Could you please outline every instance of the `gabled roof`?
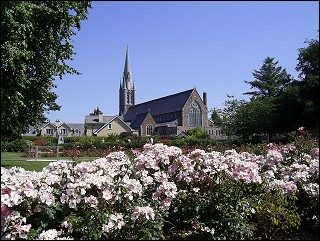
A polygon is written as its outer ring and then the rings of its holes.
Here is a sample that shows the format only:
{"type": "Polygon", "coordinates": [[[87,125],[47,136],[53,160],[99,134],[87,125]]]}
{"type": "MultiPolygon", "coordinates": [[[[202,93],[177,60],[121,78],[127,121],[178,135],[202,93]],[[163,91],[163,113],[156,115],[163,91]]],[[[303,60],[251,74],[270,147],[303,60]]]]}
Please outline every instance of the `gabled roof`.
{"type": "Polygon", "coordinates": [[[52,129],[56,129],[55,125],[49,122],[45,123],[44,124],[40,129],[41,130],[50,125],[51,125],[52,129]]]}
{"type": "Polygon", "coordinates": [[[181,110],[192,93],[195,89],[195,88],[189,90],[178,93],[160,98],[156,99],[146,102],[129,107],[129,108],[124,116],[124,120],[127,121],[132,121],[136,116],[141,114],[146,113],[150,110],[151,115],[156,115],[164,113],[168,113],[177,111],[181,110]]]}
{"type": "Polygon", "coordinates": [[[130,131],[133,131],[131,127],[126,123],[122,120],[123,119],[118,117],[120,116],[113,116],[110,120],[94,132],[94,134],[96,134],[102,130],[103,129],[115,119],[117,118],[118,119],[130,129],[130,131]]]}
{"type": "Polygon", "coordinates": [[[85,129],[84,126],[84,124],[76,123],[68,123],[67,125],[73,129],[74,130],[78,129],[81,133],[83,133],[85,129]]]}
{"type": "Polygon", "coordinates": [[[130,125],[131,128],[135,129],[139,128],[148,114],[148,112],[140,114],[139,114],[135,116],[135,117],[132,121],[130,125]]]}
{"type": "Polygon", "coordinates": [[[63,124],[62,122],[59,126],[55,127],[58,129],[64,125],[68,127],[68,128],[72,130],[73,128],[68,124],[63,122],[63,124]]]}

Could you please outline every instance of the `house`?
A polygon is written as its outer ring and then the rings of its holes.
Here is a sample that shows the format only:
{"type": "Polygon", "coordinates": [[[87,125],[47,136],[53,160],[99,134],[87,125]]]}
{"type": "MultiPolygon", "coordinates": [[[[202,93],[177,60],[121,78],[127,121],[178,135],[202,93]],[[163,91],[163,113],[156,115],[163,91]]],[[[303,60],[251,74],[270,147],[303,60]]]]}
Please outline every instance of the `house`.
{"type": "Polygon", "coordinates": [[[136,134],[138,132],[133,129],[126,123],[125,123],[121,117],[117,116],[103,116],[103,114],[100,114],[96,115],[89,115],[85,116],[85,122],[84,126],[85,130],[85,135],[88,136],[102,136],[117,135],[121,135],[124,133],[132,134],[136,134]]]}
{"type": "Polygon", "coordinates": [[[53,137],[62,136],[66,137],[83,136],[84,134],[84,124],[68,123],[62,123],[58,120],[56,120],[55,123],[46,122],[40,129],[40,136],[55,136],[53,137]]]}

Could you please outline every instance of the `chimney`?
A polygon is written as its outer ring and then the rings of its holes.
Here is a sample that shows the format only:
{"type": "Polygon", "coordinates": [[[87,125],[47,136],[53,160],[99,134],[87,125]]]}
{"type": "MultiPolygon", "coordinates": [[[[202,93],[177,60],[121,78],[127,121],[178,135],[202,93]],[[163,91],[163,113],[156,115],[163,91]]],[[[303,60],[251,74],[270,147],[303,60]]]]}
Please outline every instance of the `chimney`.
{"type": "Polygon", "coordinates": [[[57,128],[60,124],[60,120],[58,119],[57,120],[56,118],[55,125],[57,128]]]}
{"type": "Polygon", "coordinates": [[[205,106],[207,107],[207,93],[205,92],[203,92],[203,101],[205,106]]]}
{"type": "Polygon", "coordinates": [[[99,122],[103,122],[103,114],[98,114],[98,118],[99,122]]]}

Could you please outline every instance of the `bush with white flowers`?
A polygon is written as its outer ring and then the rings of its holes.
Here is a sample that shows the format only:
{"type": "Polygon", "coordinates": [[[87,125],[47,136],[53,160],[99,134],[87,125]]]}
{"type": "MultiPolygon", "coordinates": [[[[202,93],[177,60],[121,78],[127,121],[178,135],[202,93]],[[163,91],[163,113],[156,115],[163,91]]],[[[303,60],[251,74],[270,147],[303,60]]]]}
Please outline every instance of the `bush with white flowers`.
{"type": "Polygon", "coordinates": [[[272,238],[275,233],[284,233],[300,227],[302,217],[318,225],[319,214],[314,207],[319,199],[318,177],[319,173],[319,150],[313,149],[311,153],[304,153],[303,158],[289,156],[288,146],[276,147],[271,146],[266,156],[253,154],[246,152],[239,153],[232,149],[221,153],[216,151],[208,152],[197,149],[184,154],[179,147],[156,144],[145,144],[141,152],[134,150],[130,153],[124,151],[112,152],[105,157],[89,162],[72,163],[60,161],[51,163],[40,172],[27,171],[21,168],[14,167],[9,170],[1,167],[1,239],[77,240],[82,239],[194,239],[241,239],[272,238]],[[302,201],[314,206],[310,208],[313,212],[300,208],[302,201]]]}

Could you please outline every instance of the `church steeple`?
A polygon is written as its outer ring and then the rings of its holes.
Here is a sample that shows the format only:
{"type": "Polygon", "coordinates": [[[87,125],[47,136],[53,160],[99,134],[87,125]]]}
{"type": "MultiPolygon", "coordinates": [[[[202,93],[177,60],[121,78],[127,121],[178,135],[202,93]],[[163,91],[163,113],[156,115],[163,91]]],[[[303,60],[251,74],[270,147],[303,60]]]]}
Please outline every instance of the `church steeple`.
{"type": "Polygon", "coordinates": [[[127,45],[126,53],[125,64],[123,73],[122,78],[122,83],[120,80],[119,99],[119,115],[122,116],[124,115],[130,106],[135,105],[135,88],[132,77],[130,65],[129,52],[128,47],[127,45]]]}
{"type": "Polygon", "coordinates": [[[131,70],[130,65],[129,52],[128,47],[127,45],[126,55],[125,64],[124,71],[124,75],[127,79],[130,75],[131,77],[131,70]]]}

